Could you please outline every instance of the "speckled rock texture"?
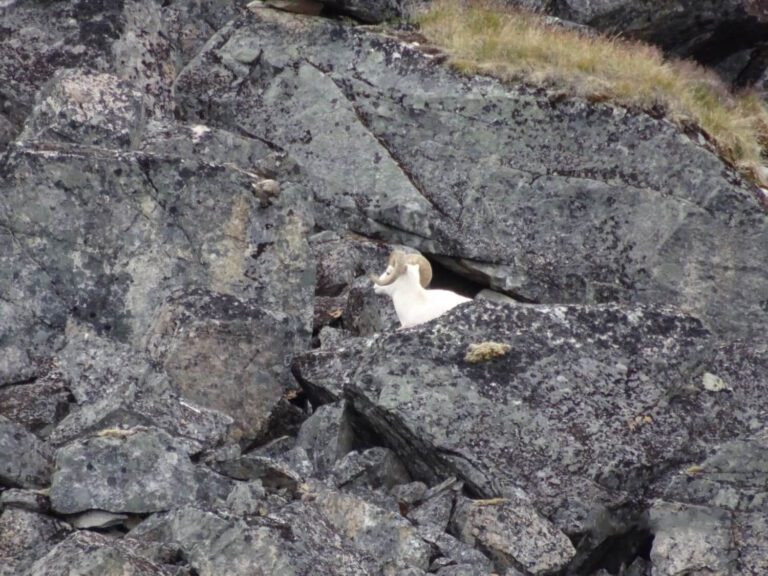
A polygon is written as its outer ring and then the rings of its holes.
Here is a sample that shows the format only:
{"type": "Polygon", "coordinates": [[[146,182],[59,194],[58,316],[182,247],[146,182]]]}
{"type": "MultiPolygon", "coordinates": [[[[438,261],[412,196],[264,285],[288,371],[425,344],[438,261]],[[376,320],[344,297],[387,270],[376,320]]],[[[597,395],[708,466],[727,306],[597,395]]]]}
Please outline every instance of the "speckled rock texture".
{"type": "MultiPolygon", "coordinates": [[[[765,347],[753,352],[723,344],[694,319],[664,308],[601,306],[512,306],[479,301],[461,306],[431,324],[358,340],[335,352],[317,351],[298,357],[293,368],[310,395],[344,397],[402,459],[414,477],[434,482],[450,474],[461,478],[473,494],[486,498],[529,498],[538,512],[571,537],[605,538],[632,528],[658,527],[660,533],[672,531],[653,547],[654,566],[676,566],[681,560],[668,541],[685,537],[669,517],[666,501],[702,506],[686,494],[707,477],[710,465],[690,469],[722,443],[764,433],[766,402],[762,391],[768,380],[765,347]],[[463,355],[469,343],[489,339],[511,345],[508,354],[476,364],[467,363],[463,355]],[[725,383],[721,388],[705,385],[713,374],[725,383]],[[659,488],[669,481],[677,490],[659,488]],[[650,508],[650,525],[642,513],[650,508]],[[658,493],[658,504],[647,496],[658,493]]],[[[763,549],[761,527],[739,539],[732,536],[722,545],[738,553],[763,549]]],[[[752,516],[738,505],[749,493],[749,483],[733,481],[728,512],[750,523],[752,516]]],[[[716,484],[705,484],[694,493],[710,494],[709,506],[717,509],[726,492],[716,484]]],[[[729,529],[714,509],[717,533],[728,534],[729,529]]],[[[744,565],[758,574],[760,552],[744,565]]],[[[585,566],[596,558],[577,557],[576,563],[585,566]]],[[[701,555],[691,548],[691,564],[701,560],[701,555]]],[[[742,447],[731,451],[747,461],[742,447]]],[[[705,548],[694,536],[688,543],[705,548]]],[[[719,459],[738,469],[738,463],[719,459]]],[[[691,530],[703,529],[692,522],[691,530]]]]}
{"type": "MultiPolygon", "coordinates": [[[[759,576],[768,572],[765,478],[768,368],[768,221],[757,192],[714,154],[703,135],[648,114],[455,73],[396,27],[359,25],[394,18],[419,2],[358,0],[180,1],[0,0],[0,576],[145,576],[468,576],[649,576],[694,573],[759,576]],[[400,331],[390,299],[373,294],[369,275],[381,273],[392,248],[422,251],[434,263],[434,285],[478,298],[427,324],[400,331]],[[506,352],[466,362],[468,347],[485,341],[506,352]]],[[[700,24],[703,43],[724,27],[707,21],[700,24]]],[[[594,1],[584,8],[603,15],[614,8],[594,1]]],[[[734,0],[721,20],[727,24],[740,9],[734,0]]],[[[735,70],[745,62],[743,54],[720,67],[735,70]]]]}
{"type": "Polygon", "coordinates": [[[22,426],[3,417],[0,417],[0,485],[29,488],[41,488],[47,486],[50,482],[53,452],[48,444],[40,440],[22,426]]]}

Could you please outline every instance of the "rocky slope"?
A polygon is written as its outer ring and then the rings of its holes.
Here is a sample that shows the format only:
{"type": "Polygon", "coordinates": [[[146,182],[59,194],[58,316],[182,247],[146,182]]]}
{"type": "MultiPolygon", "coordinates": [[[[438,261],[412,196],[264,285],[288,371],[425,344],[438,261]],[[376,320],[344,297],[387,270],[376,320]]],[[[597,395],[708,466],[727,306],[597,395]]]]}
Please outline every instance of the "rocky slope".
{"type": "Polygon", "coordinates": [[[345,10],[368,22],[366,2],[338,2],[320,17],[215,0],[92,2],[9,1],[0,8],[0,574],[257,574],[540,575],[551,574],[764,574],[768,568],[765,510],[768,361],[768,218],[757,191],[716,156],[702,135],[645,113],[455,74],[406,34],[358,25],[333,15],[345,10]],[[367,274],[382,269],[392,245],[421,249],[436,265],[436,283],[479,297],[433,322],[398,332],[390,303],[373,295],[367,274]]]}

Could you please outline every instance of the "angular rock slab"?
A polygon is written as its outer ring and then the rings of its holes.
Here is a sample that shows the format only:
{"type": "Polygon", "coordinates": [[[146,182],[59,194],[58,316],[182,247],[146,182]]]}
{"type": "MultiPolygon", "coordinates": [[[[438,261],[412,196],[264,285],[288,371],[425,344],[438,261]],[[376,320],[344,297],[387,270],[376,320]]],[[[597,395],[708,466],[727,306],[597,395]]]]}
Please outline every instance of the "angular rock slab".
{"type": "Polygon", "coordinates": [[[152,359],[162,367],[183,397],[197,404],[218,410],[233,417],[236,424],[235,436],[251,437],[265,431],[270,417],[289,386],[287,360],[291,351],[301,348],[301,339],[291,328],[291,320],[287,315],[265,311],[256,300],[244,300],[228,295],[196,290],[169,299],[156,316],[147,344],[152,359]]]}
{"type": "Polygon", "coordinates": [[[53,452],[49,445],[41,441],[23,427],[0,416],[0,485],[5,486],[28,488],[36,488],[47,487],[51,480],[53,457],[53,452]]]}
{"type": "Polygon", "coordinates": [[[308,497],[332,526],[351,540],[358,549],[376,560],[382,571],[410,568],[426,570],[429,564],[430,546],[419,537],[416,529],[405,518],[394,512],[385,510],[354,495],[327,489],[315,482],[308,490],[308,497]]]}
{"type": "Polygon", "coordinates": [[[10,0],[0,5],[0,17],[5,31],[0,41],[0,101],[4,104],[0,119],[0,150],[17,135],[35,103],[35,95],[61,69],[79,69],[97,73],[110,73],[137,86],[147,101],[149,111],[153,116],[171,115],[170,95],[177,65],[188,61],[217,29],[237,14],[239,2],[208,2],[186,1],[163,6],[150,2],[119,2],[97,3],[86,1],[63,2],[54,4],[38,4],[10,0]]]}
{"type": "Polygon", "coordinates": [[[65,417],[70,409],[71,393],[61,373],[54,369],[32,382],[4,387],[0,387],[0,415],[23,426],[28,430],[35,432],[39,437],[46,438],[59,421],[65,417]]]}
{"type": "Polygon", "coordinates": [[[649,526],[654,535],[651,557],[654,574],[675,574],[690,570],[708,569],[714,574],[736,573],[753,576],[765,573],[768,568],[768,488],[768,442],[763,434],[756,437],[725,442],[711,450],[709,456],[694,464],[678,470],[658,485],[663,490],[662,497],[653,503],[648,513],[649,526]]]}
{"type": "Polygon", "coordinates": [[[635,494],[643,490],[673,462],[692,457],[712,443],[764,426],[768,398],[760,394],[762,377],[757,363],[730,384],[742,393],[717,396],[718,410],[710,411],[711,395],[701,384],[703,372],[724,373],[709,333],[694,319],[668,310],[651,307],[588,306],[509,306],[477,301],[458,307],[437,320],[415,328],[356,341],[337,351],[314,351],[298,357],[293,368],[303,386],[316,396],[344,394],[354,410],[395,450],[416,478],[431,483],[452,475],[460,477],[472,492],[486,498],[515,493],[518,486],[531,495],[539,512],[570,534],[584,532],[601,509],[632,502],[635,494]],[[470,365],[463,358],[469,344],[489,340],[510,344],[511,349],[505,356],[470,365]]]}
{"type": "Polygon", "coordinates": [[[220,444],[232,428],[233,420],[225,414],[185,401],[174,387],[167,374],[152,363],[148,355],[114,339],[99,335],[89,324],[82,324],[69,320],[65,332],[67,344],[53,359],[59,369],[56,373],[69,387],[77,403],[51,433],[49,440],[53,445],[60,446],[76,438],[108,428],[132,428],[138,426],[152,426],[160,428],[186,442],[190,453],[220,444]]]}
{"type": "Polygon", "coordinates": [[[107,430],[95,437],[75,442],[58,450],[50,493],[52,510],[62,514],[70,514],[95,509],[118,513],[147,513],[179,507],[194,502],[212,504],[225,501],[233,482],[204,468],[195,466],[181,444],[164,431],[155,429],[135,429],[126,431],[107,430]]]}
{"type": "Polygon", "coordinates": [[[39,97],[39,101],[28,119],[19,141],[34,140],[56,140],[103,147],[129,149],[137,145],[144,127],[145,115],[143,94],[130,84],[113,75],[101,73],[85,73],[79,70],[68,70],[57,74],[39,97]]]}
{"type": "Polygon", "coordinates": [[[464,498],[460,500],[454,511],[453,522],[456,534],[465,542],[484,551],[494,559],[498,568],[505,570],[509,568],[521,570],[526,574],[537,575],[545,575],[563,570],[574,557],[575,550],[569,539],[535,511],[530,503],[521,498],[508,501],[475,501],[464,498]]]}
{"type": "Polygon", "coordinates": [[[310,458],[317,476],[322,478],[331,470],[335,462],[352,450],[355,444],[355,437],[348,411],[344,402],[320,405],[311,416],[304,421],[297,436],[297,445],[304,448],[310,458]]]}
{"type": "Polygon", "coordinates": [[[146,556],[140,546],[128,539],[114,539],[94,532],[78,531],[56,546],[31,566],[28,575],[33,576],[56,576],[62,574],[98,574],[102,576],[178,576],[178,566],[168,565],[146,556]]]}
{"type": "Polygon", "coordinates": [[[738,551],[733,540],[733,530],[731,514],[725,510],[674,503],[658,503],[652,507],[649,513],[650,526],[654,533],[653,548],[651,552],[651,559],[654,575],[669,576],[699,571],[710,574],[723,575],[735,573],[748,574],[738,568],[745,565],[739,561],[738,551]]]}
{"type": "Polygon", "coordinates": [[[636,302],[677,305],[709,321],[716,329],[759,335],[768,323],[768,278],[763,247],[768,245],[768,215],[758,200],[756,187],[745,183],[696,135],[689,137],[668,121],[626,109],[516,88],[485,78],[465,78],[435,64],[432,57],[397,39],[331,22],[265,9],[259,9],[224,28],[176,79],[176,98],[182,118],[232,129],[240,127],[290,153],[311,176],[318,221],[324,228],[346,228],[395,243],[403,242],[424,252],[461,259],[461,266],[491,287],[536,302],[636,302]]]}
{"type": "Polygon", "coordinates": [[[152,516],[129,533],[130,537],[145,542],[176,542],[192,568],[201,576],[256,576],[320,574],[331,576],[363,576],[379,574],[372,569],[370,561],[332,531],[315,509],[300,502],[294,502],[265,517],[253,516],[247,519],[234,518],[190,507],[152,516]]]}
{"type": "Polygon", "coordinates": [[[47,552],[68,535],[71,529],[68,525],[58,520],[30,511],[17,508],[7,508],[0,515],[0,576],[16,576],[23,573],[36,560],[44,556],[47,552]]]}

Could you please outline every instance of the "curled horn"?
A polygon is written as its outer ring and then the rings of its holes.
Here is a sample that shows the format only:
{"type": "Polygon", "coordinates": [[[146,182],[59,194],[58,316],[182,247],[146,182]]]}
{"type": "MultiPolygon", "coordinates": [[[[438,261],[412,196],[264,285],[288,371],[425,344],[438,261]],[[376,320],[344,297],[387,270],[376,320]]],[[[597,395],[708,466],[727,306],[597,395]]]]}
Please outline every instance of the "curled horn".
{"type": "Polygon", "coordinates": [[[432,269],[428,260],[420,254],[408,254],[399,250],[395,250],[390,256],[387,267],[392,266],[393,270],[391,277],[387,280],[383,281],[375,275],[371,275],[371,280],[378,285],[383,286],[388,285],[395,281],[398,277],[405,273],[407,265],[417,265],[419,268],[420,278],[420,282],[423,288],[427,287],[431,281],[432,277],[432,269]]]}

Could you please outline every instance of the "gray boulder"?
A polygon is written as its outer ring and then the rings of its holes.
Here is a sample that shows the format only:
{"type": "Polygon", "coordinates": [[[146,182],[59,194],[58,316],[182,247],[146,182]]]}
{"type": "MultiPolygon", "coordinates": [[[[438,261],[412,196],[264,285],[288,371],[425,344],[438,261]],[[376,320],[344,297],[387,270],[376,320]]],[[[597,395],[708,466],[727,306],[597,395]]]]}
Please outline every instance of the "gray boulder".
{"type": "Polygon", "coordinates": [[[142,547],[129,539],[115,539],[97,533],[83,530],[73,533],[32,565],[27,573],[30,576],[57,576],[65,574],[98,574],[102,576],[187,576],[192,573],[177,566],[171,558],[164,558],[168,563],[148,557],[142,547]]]}
{"type": "Polygon", "coordinates": [[[127,150],[136,147],[141,136],[146,118],[144,96],[134,85],[115,76],[103,73],[85,73],[79,70],[65,70],[54,75],[47,90],[43,89],[41,98],[27,119],[24,130],[17,141],[21,143],[31,140],[70,142],[74,141],[80,144],[127,150]],[[110,102],[106,108],[104,102],[110,102]]]}
{"type": "Polygon", "coordinates": [[[763,573],[768,567],[768,524],[765,519],[768,508],[765,489],[768,472],[766,457],[768,450],[763,434],[753,438],[732,440],[712,448],[705,458],[676,470],[659,483],[660,495],[648,511],[648,522],[655,536],[651,556],[654,574],[674,574],[692,570],[708,570],[714,574],[740,573],[751,576],[763,573]]]}
{"type": "Polygon", "coordinates": [[[350,488],[361,487],[373,489],[383,489],[386,493],[396,485],[408,483],[411,479],[404,465],[397,456],[391,450],[381,447],[374,447],[360,452],[353,450],[336,462],[331,471],[331,477],[338,488],[350,488]]]}
{"type": "Polygon", "coordinates": [[[244,300],[228,295],[199,290],[172,297],[160,309],[147,339],[150,358],[161,366],[181,396],[196,404],[214,409],[232,416],[236,423],[236,436],[252,438],[265,432],[271,415],[290,386],[287,362],[291,352],[299,349],[306,339],[289,330],[290,319],[287,315],[267,312],[256,300],[244,300]]]}
{"type": "Polygon", "coordinates": [[[358,549],[375,560],[383,572],[409,568],[425,570],[429,567],[430,546],[418,534],[417,530],[404,518],[397,513],[370,503],[356,495],[334,491],[315,483],[310,486],[309,492],[312,502],[334,528],[351,540],[358,549]]]}
{"type": "Polygon", "coordinates": [[[439,567],[438,571],[445,570],[444,574],[451,574],[473,576],[477,574],[486,575],[493,572],[494,568],[491,560],[477,549],[447,533],[435,524],[431,523],[418,528],[418,532],[421,538],[430,544],[436,557],[430,569],[439,567]]]}
{"type": "Polygon", "coordinates": [[[35,512],[14,507],[7,507],[0,515],[0,561],[0,576],[17,576],[26,572],[32,563],[46,555],[56,544],[65,538],[71,531],[71,527],[63,522],[35,512]]]}
{"type": "Polygon", "coordinates": [[[62,445],[76,438],[110,428],[132,428],[136,426],[156,426],[183,440],[191,453],[217,445],[223,441],[231,431],[233,419],[224,414],[192,403],[182,397],[164,372],[152,365],[147,355],[128,345],[100,335],[91,326],[69,322],[66,331],[67,344],[53,359],[60,368],[60,378],[66,383],[77,403],[66,417],[59,422],[49,439],[53,445],[62,445]]]}
{"type": "Polygon", "coordinates": [[[45,493],[39,490],[7,488],[0,493],[0,509],[5,508],[19,508],[25,510],[34,512],[47,513],[50,509],[50,504],[49,499],[45,493]]]}
{"type": "Polygon", "coordinates": [[[35,140],[9,156],[0,213],[0,229],[14,231],[9,236],[11,251],[0,254],[5,274],[0,273],[0,286],[7,295],[1,305],[9,308],[0,348],[16,360],[7,366],[9,382],[38,377],[56,349],[61,347],[67,323],[89,327],[96,336],[117,341],[124,373],[86,342],[66,347],[61,357],[75,356],[66,368],[80,404],[115,396],[114,390],[142,380],[147,364],[134,352],[146,347],[151,358],[170,376],[170,385],[178,394],[207,408],[221,408],[237,419],[239,434],[251,437],[264,430],[290,384],[287,365],[291,353],[309,345],[311,325],[306,310],[311,310],[314,278],[310,252],[304,236],[310,221],[297,187],[289,184],[265,206],[254,188],[267,180],[227,162],[227,167],[199,163],[201,180],[196,184],[189,165],[143,153],[137,154],[79,148],[73,159],[69,152],[45,152],[35,140]],[[165,163],[171,182],[151,173],[155,160],[165,163]],[[254,389],[245,402],[235,401],[245,378],[254,389]],[[205,369],[194,368],[191,358],[210,357],[205,369]],[[43,203],[41,193],[53,207],[59,201],[62,209],[40,210],[43,203]],[[89,358],[87,379],[76,364],[89,358]],[[245,347],[241,332],[250,330],[251,344],[245,347]],[[39,160],[47,169],[29,171],[39,160]],[[164,193],[177,194],[176,200],[163,199],[164,193]],[[190,331],[200,334],[200,339],[190,339],[190,331]],[[205,393],[215,383],[217,394],[205,393]],[[228,186],[233,196],[226,200],[228,186]],[[170,246],[179,241],[178,251],[170,246]]]}
{"type": "Polygon", "coordinates": [[[42,438],[49,436],[55,426],[68,414],[71,404],[71,392],[63,375],[59,370],[52,368],[47,374],[41,375],[32,381],[19,384],[0,387],[0,415],[22,426],[42,438]]]}
{"type": "Polygon", "coordinates": [[[575,556],[575,551],[569,539],[535,511],[529,502],[522,498],[516,498],[508,501],[475,501],[463,498],[459,501],[454,511],[452,520],[456,534],[465,542],[483,550],[493,558],[497,567],[501,570],[514,569],[526,574],[539,575],[555,573],[564,569],[575,556]]]}
{"type": "Polygon", "coordinates": [[[0,416],[0,486],[5,486],[27,488],[42,488],[50,485],[53,460],[53,451],[47,443],[41,441],[23,427],[0,416]]]}
{"type": "Polygon", "coordinates": [[[347,408],[343,401],[337,403],[321,405],[302,425],[297,436],[297,444],[306,450],[309,457],[313,464],[316,475],[323,478],[332,468],[335,463],[354,448],[356,438],[347,408]]]}
{"type": "Polygon", "coordinates": [[[213,504],[226,501],[233,482],[204,468],[195,467],[184,447],[163,431],[154,429],[115,430],[103,430],[98,436],[74,442],[58,450],[50,495],[53,510],[61,514],[70,514],[92,509],[99,509],[111,512],[146,513],[178,507],[195,502],[213,504]]]}
{"type": "Polygon", "coordinates": [[[600,518],[618,507],[627,506],[673,463],[691,458],[719,440],[760,429],[765,398],[756,393],[767,371],[757,362],[741,358],[739,379],[723,358],[713,353],[715,342],[698,321],[667,310],[647,307],[515,306],[478,302],[458,307],[437,321],[411,329],[369,338],[334,354],[322,350],[299,356],[294,367],[302,382],[343,395],[401,458],[415,477],[430,482],[453,474],[462,479],[473,493],[488,498],[499,496],[517,497],[519,487],[530,495],[537,511],[570,535],[602,530],[600,518]],[[490,340],[511,345],[508,354],[473,364],[463,360],[469,344],[490,340]],[[706,371],[723,376],[740,395],[705,390],[702,381],[706,371]]]}
{"type": "Polygon", "coordinates": [[[41,4],[10,0],[0,4],[0,19],[3,23],[4,33],[0,39],[0,152],[19,133],[35,102],[35,95],[61,69],[81,68],[93,77],[99,74],[111,74],[134,85],[142,94],[147,106],[148,116],[171,115],[170,96],[176,66],[185,64],[217,29],[237,14],[239,6],[245,3],[214,0],[185,0],[166,5],[149,2],[120,2],[96,3],[80,0],[73,2],[49,2],[41,4]]]}
{"type": "Polygon", "coordinates": [[[337,537],[313,506],[297,501],[281,508],[278,513],[241,519],[189,507],[152,516],[129,533],[129,537],[145,542],[176,542],[190,566],[201,576],[219,576],[223,574],[234,576],[294,576],[313,573],[331,576],[362,576],[375,574],[370,561],[359,553],[346,541],[337,537]]]}

